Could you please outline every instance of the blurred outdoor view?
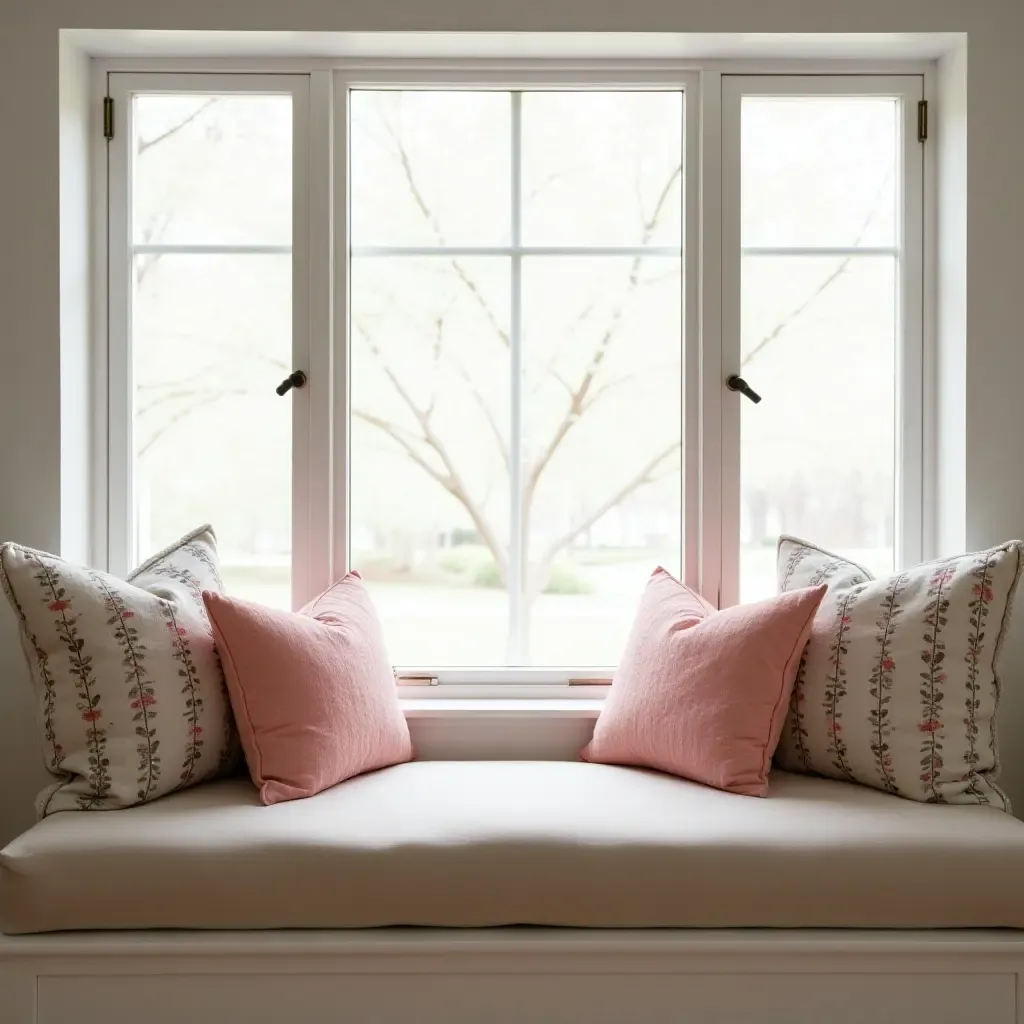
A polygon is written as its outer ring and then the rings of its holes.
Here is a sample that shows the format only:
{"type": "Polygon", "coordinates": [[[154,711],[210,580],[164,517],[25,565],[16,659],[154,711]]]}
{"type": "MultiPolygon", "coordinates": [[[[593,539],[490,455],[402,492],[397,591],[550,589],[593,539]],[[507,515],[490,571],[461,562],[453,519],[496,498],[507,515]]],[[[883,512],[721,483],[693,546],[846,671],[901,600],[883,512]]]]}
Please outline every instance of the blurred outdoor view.
{"type": "Polygon", "coordinates": [[[351,99],[352,223],[352,564],[364,574],[383,613],[393,656],[400,665],[608,665],[617,662],[639,591],[656,564],[681,572],[682,145],[683,109],[680,92],[558,93],[359,91],[351,99]],[[514,509],[521,522],[518,544],[512,534],[514,509]]]}
{"type": "Polygon", "coordinates": [[[741,355],[742,373],[763,399],[758,406],[741,399],[741,600],[764,598],[776,592],[775,547],[779,532],[791,533],[852,558],[877,573],[893,568],[899,205],[900,106],[898,100],[882,97],[747,97],[742,102],[741,223],[742,246],[741,355]],[[833,255],[814,254],[816,248],[830,249],[833,255]]]}
{"type": "Polygon", "coordinates": [[[135,456],[133,479],[137,561],[141,561],[205,521],[215,525],[228,591],[283,607],[290,607],[291,481],[291,400],[278,398],[273,389],[292,369],[292,96],[161,94],[135,97],[132,188],[133,288],[131,339],[134,404],[133,440],[135,456]]]}
{"type": "MultiPolygon", "coordinates": [[[[356,91],[351,99],[351,561],[371,588],[396,665],[614,665],[646,579],[656,565],[682,572],[683,104],[679,92],[356,91]]],[[[273,391],[291,368],[291,99],[287,96],[139,95],[134,107],[132,348],[133,354],[136,544],[140,560],[205,520],[216,525],[229,592],[284,607],[290,606],[291,404],[273,391]]],[[[743,106],[743,373],[765,400],[742,413],[742,592],[745,600],[774,593],[774,540],[781,529],[842,550],[882,570],[892,563],[899,118],[894,99],[755,98],[743,106]],[[874,255],[834,252],[869,245],[874,255]]]]}

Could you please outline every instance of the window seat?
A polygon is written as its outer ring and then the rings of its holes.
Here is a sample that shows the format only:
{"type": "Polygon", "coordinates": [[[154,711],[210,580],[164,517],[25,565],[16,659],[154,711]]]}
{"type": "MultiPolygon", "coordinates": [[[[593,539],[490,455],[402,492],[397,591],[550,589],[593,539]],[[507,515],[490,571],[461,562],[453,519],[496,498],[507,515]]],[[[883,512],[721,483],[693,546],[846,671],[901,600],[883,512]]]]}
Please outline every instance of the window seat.
{"type": "Polygon", "coordinates": [[[465,762],[421,761],[362,776],[309,799],[263,807],[247,778],[206,784],[137,808],[105,812],[60,812],[43,820],[0,852],[0,925],[8,933],[111,929],[215,929],[360,928],[395,925],[474,927],[525,924],[605,928],[939,928],[1024,927],[1024,823],[990,807],[924,805],[836,781],[775,772],[767,800],[737,796],[648,771],[572,762],[465,762]]]}

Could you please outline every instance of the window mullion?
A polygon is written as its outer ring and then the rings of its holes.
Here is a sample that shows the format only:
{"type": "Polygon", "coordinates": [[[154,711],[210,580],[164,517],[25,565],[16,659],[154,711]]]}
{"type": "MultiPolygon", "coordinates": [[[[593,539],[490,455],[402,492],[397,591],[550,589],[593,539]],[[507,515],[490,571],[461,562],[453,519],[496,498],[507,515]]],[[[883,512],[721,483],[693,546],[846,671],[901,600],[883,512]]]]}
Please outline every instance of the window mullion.
{"type": "Polygon", "coordinates": [[[508,571],[509,619],[508,662],[512,666],[527,662],[524,590],[525,574],[524,556],[522,452],[522,361],[521,316],[522,291],[521,224],[522,185],[521,181],[522,105],[522,92],[511,92],[511,167],[510,210],[512,251],[510,271],[511,296],[510,309],[510,420],[509,465],[509,497],[510,505],[508,571]]]}

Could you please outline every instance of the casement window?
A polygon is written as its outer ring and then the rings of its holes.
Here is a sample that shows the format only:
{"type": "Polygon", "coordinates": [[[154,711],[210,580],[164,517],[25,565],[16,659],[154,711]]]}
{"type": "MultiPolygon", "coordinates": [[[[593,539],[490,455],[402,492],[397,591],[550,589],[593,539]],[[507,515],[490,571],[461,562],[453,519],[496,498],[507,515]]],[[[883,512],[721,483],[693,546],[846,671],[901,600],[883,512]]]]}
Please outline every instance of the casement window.
{"type": "Polygon", "coordinates": [[[675,70],[434,68],[425,65],[288,74],[109,73],[113,136],[106,145],[108,508],[105,539],[111,569],[125,570],[203,520],[216,525],[230,592],[295,608],[348,568],[358,569],[373,594],[397,666],[436,680],[564,681],[610,677],[648,574],[660,564],[723,604],[774,593],[774,538],[791,532],[883,570],[921,555],[923,405],[923,148],[917,136],[921,75],[750,76],[675,70]],[[303,386],[276,391],[297,370],[303,386]],[[761,402],[733,389],[739,376],[761,402]]]}

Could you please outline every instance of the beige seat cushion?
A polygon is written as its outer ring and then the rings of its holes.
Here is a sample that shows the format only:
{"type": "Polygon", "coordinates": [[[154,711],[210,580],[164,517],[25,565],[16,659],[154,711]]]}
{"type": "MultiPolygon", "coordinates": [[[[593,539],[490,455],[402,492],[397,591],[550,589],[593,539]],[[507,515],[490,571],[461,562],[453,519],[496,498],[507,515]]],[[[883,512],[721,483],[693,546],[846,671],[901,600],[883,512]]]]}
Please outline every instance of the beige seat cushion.
{"type": "Polygon", "coordinates": [[[834,780],[774,773],[768,799],[737,796],[640,769],[567,762],[418,762],[356,778],[309,799],[263,807],[248,779],[217,781],[142,806],[107,812],[59,812],[42,821],[0,853],[0,923],[8,933],[75,929],[196,928],[200,929],[335,928],[398,925],[476,926],[526,924],[609,927],[947,927],[1024,926],[1024,823],[988,806],[929,806],[834,780]]]}

